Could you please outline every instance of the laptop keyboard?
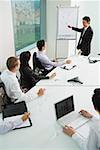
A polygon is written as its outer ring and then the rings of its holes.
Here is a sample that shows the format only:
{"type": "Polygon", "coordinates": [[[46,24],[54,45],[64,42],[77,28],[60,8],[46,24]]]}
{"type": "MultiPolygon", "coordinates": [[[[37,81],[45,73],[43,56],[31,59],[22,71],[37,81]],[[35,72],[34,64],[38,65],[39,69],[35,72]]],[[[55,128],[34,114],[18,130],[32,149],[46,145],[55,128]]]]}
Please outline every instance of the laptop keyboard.
{"type": "Polygon", "coordinates": [[[74,119],[76,120],[72,119],[74,120],[69,123],[66,123],[66,120],[64,121],[63,122],[64,127],[66,125],[70,126],[76,129],[80,127],[85,124],[85,123],[89,121],[90,120],[84,117],[81,116],[76,118],[74,119]]]}
{"type": "Polygon", "coordinates": [[[79,117],[67,125],[70,126],[76,129],[80,127],[85,124],[85,123],[89,121],[90,120],[84,117],[81,116],[79,117]]]}

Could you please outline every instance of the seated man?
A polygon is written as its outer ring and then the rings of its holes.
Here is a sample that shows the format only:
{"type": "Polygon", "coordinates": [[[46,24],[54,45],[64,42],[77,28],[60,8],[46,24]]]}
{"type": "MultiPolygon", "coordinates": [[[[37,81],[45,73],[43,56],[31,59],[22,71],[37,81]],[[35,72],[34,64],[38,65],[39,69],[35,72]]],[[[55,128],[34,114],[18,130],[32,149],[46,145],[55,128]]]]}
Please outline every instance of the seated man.
{"type": "Polygon", "coordinates": [[[45,53],[45,41],[43,40],[41,40],[37,42],[37,49],[38,47],[37,57],[41,63],[45,68],[46,70],[50,71],[54,68],[58,66],[60,66],[67,63],[68,64],[72,63],[71,62],[71,60],[67,60],[63,62],[58,62],[56,61],[54,62],[49,59],[45,53]]]}
{"type": "Polygon", "coordinates": [[[31,53],[28,51],[24,52],[22,52],[20,56],[20,61],[21,65],[20,63],[20,69],[19,69],[21,77],[20,75],[21,83],[21,85],[29,90],[31,88],[40,80],[43,79],[53,79],[51,78],[55,77],[56,74],[54,73],[50,76],[46,76],[38,75],[33,71],[29,64],[29,61],[31,57],[31,53]]]}
{"type": "MultiPolygon", "coordinates": [[[[16,74],[20,67],[20,62],[18,58],[14,57],[9,57],[7,60],[6,64],[8,69],[4,71],[1,75],[1,79],[5,86],[5,89],[7,94],[10,99],[11,97],[11,101],[14,102],[19,99],[22,100],[20,99],[24,97],[22,96],[26,96],[25,95],[21,90],[18,80],[16,76],[16,74]]],[[[44,94],[44,89],[40,88],[42,89],[39,89],[38,95],[41,96],[44,94]]]]}
{"type": "Polygon", "coordinates": [[[11,121],[4,121],[0,123],[0,134],[4,134],[14,129],[20,125],[24,123],[23,122],[27,120],[28,118],[29,120],[29,117],[30,113],[25,113],[21,118],[11,121]]]}
{"type": "Polygon", "coordinates": [[[83,137],[79,135],[72,127],[66,126],[63,128],[63,132],[72,137],[74,141],[75,140],[77,142],[82,150],[100,150],[100,89],[95,89],[94,92],[94,96],[93,94],[92,100],[95,110],[97,111],[99,115],[99,119],[98,119],[94,117],[93,116],[93,115],[88,112],[84,110],[81,110],[80,113],[85,117],[91,119],[92,123],[92,127],[91,125],[89,136],[88,139],[81,138],[83,137]]]}

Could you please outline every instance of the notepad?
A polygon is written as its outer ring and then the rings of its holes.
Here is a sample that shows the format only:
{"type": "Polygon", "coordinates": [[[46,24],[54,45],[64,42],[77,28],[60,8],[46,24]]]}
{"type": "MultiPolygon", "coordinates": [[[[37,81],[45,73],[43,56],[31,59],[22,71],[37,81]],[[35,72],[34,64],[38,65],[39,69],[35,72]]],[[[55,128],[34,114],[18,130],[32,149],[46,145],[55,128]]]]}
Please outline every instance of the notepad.
{"type": "MultiPolygon", "coordinates": [[[[15,129],[23,128],[28,127],[32,126],[31,125],[31,122],[30,118],[25,121],[20,125],[18,125],[15,129]]],[[[8,117],[3,120],[5,121],[14,121],[22,117],[24,115],[18,115],[16,116],[8,117]]]]}
{"type": "MultiPolygon", "coordinates": [[[[6,121],[13,121],[17,119],[22,117],[26,111],[27,112],[28,112],[27,107],[25,101],[23,101],[9,105],[6,106],[2,112],[3,119],[6,121]]],[[[16,129],[23,128],[32,126],[32,123],[30,118],[28,119],[16,128],[16,129]]]]}
{"type": "Polygon", "coordinates": [[[100,56],[96,56],[92,57],[92,56],[88,58],[92,61],[97,60],[95,61],[100,61],[100,56]]]}

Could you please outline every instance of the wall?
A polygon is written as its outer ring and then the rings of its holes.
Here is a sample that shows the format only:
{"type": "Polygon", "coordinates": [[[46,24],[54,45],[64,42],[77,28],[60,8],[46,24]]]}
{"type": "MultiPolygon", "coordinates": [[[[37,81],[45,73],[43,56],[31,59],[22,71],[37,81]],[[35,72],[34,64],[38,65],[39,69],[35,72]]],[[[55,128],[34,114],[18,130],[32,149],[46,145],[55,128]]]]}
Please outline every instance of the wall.
{"type": "MultiPolygon", "coordinates": [[[[99,36],[98,41],[100,38],[100,0],[99,2],[99,6],[98,4],[99,8],[99,33],[98,31],[99,36]]],[[[100,53],[100,41],[99,43],[99,55],[100,53]]]]}
{"type": "MultiPolygon", "coordinates": [[[[82,18],[85,16],[90,16],[91,20],[91,26],[93,30],[94,33],[92,41],[91,52],[93,55],[97,53],[100,53],[100,41],[99,43],[100,35],[100,1],[98,0],[83,0],[85,1],[80,0],[74,1],[76,0],[72,0],[72,1],[71,5],[74,6],[76,5],[79,6],[79,16],[78,23],[78,27],[82,27],[82,18]]],[[[70,47],[71,50],[73,48],[73,44],[71,44],[70,47]]],[[[78,40],[80,35],[78,32],[78,40]]]]}
{"type": "MultiPolygon", "coordinates": [[[[12,20],[11,1],[9,0],[0,0],[0,39],[0,70],[1,70],[5,69],[5,65],[6,59],[10,56],[15,55],[14,42],[13,31],[12,20]]],[[[81,18],[85,15],[89,15],[91,18],[91,25],[94,31],[94,37],[92,43],[92,53],[94,54],[95,52],[100,53],[100,41],[99,43],[100,35],[100,28],[99,30],[100,22],[100,15],[99,17],[100,11],[100,4],[99,0],[85,1],[87,0],[81,1],[76,0],[78,1],[73,0],[72,2],[72,6],[78,5],[79,7],[79,26],[82,26],[81,22],[81,18]]],[[[55,45],[57,18],[57,11],[56,6],[59,5],[64,5],[68,6],[70,5],[70,1],[68,0],[47,0],[47,41],[48,45],[47,48],[47,52],[50,58],[54,58],[55,56],[55,45]]],[[[58,43],[59,45],[59,56],[63,55],[63,56],[67,56],[68,54],[68,49],[69,51],[69,52],[74,50],[74,43],[71,43],[69,48],[67,41],[62,42],[62,41],[58,43]],[[66,52],[66,55],[65,54],[66,52]]],[[[33,53],[34,50],[30,51],[33,53]]],[[[32,60],[30,63],[32,64],[32,60]]],[[[79,33],[78,36],[79,38],[79,33]]]]}
{"type": "MultiPolygon", "coordinates": [[[[0,71],[4,70],[6,67],[6,62],[7,58],[11,56],[15,56],[14,38],[13,29],[12,19],[12,15],[11,0],[0,0],[0,21],[1,19],[0,24],[0,71]]],[[[32,49],[31,51],[32,55],[35,50],[36,52],[36,49],[32,49]]],[[[30,63],[32,67],[32,59],[30,62],[30,63]]]]}
{"type": "MultiPolygon", "coordinates": [[[[57,6],[59,5],[64,6],[62,5],[66,6],[70,6],[70,0],[47,0],[47,45],[48,43],[47,48],[47,52],[50,58],[54,58],[55,56],[55,42],[56,36],[57,20],[57,6]]],[[[62,42],[62,40],[58,42],[58,57],[66,57],[68,54],[68,42],[63,40],[62,42]]]]}
{"type": "MultiPolygon", "coordinates": [[[[0,70],[6,69],[5,68],[6,59],[10,56],[15,55],[14,40],[13,30],[12,17],[11,0],[0,0],[0,20],[3,20],[0,23],[0,37],[2,37],[2,40],[0,40],[0,70]]],[[[47,38],[48,48],[47,52],[50,58],[54,58],[55,56],[55,46],[56,30],[57,24],[56,26],[57,20],[57,10],[56,6],[60,5],[64,5],[68,6],[70,4],[69,1],[70,0],[47,0],[47,38]]],[[[67,41],[60,41],[58,44],[58,48],[59,56],[67,56],[68,46],[68,45],[67,41]]],[[[33,53],[34,50],[30,51],[33,53]]],[[[32,65],[32,62],[31,63],[32,65]]]]}
{"type": "Polygon", "coordinates": [[[1,70],[5,68],[5,64],[7,57],[12,56],[10,55],[15,55],[14,46],[13,35],[12,20],[11,8],[11,4],[10,1],[2,0],[0,2],[0,70],[1,70]]]}

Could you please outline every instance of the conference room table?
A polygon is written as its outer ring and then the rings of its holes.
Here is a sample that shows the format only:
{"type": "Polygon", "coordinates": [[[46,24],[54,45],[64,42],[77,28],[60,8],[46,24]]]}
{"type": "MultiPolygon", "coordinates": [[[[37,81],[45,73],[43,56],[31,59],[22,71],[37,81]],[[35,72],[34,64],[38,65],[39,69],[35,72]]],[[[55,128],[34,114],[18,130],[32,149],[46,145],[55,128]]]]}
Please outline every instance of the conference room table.
{"type": "Polygon", "coordinates": [[[95,63],[89,63],[88,57],[86,56],[81,56],[75,55],[75,56],[68,58],[72,60],[72,63],[71,64],[67,64],[62,66],[57,67],[47,75],[51,75],[52,73],[56,73],[56,77],[54,79],[50,80],[41,80],[36,84],[39,85],[59,85],[74,86],[72,85],[81,86],[95,86],[93,85],[99,86],[100,84],[100,61],[99,61],[95,63]],[[76,77],[80,78],[79,79],[83,84],[72,82],[68,82],[67,80],[74,78],[76,77]],[[63,68],[64,66],[66,67],[64,70],[63,68]],[[65,69],[67,68],[67,70],[65,69]]]}
{"type": "MultiPolygon", "coordinates": [[[[85,109],[89,111],[95,115],[97,115],[94,110],[91,99],[93,92],[94,89],[98,87],[98,86],[85,87],[83,86],[78,87],[74,86],[69,86],[71,87],[65,86],[36,86],[31,89],[31,90],[27,92],[23,98],[26,101],[27,107],[30,113],[30,117],[32,122],[32,127],[25,128],[16,130],[14,130],[6,134],[2,135],[0,135],[0,150],[81,150],[77,144],[72,140],[72,138],[66,135],[62,132],[62,127],[57,123],[56,118],[54,106],[55,103],[60,101],[72,95],[74,96],[75,111],[77,112],[81,109],[85,109]],[[39,98],[36,94],[39,88],[42,88],[40,87],[45,88],[45,94],[39,98]]],[[[1,113],[0,115],[0,121],[2,120],[1,113]]]]}

